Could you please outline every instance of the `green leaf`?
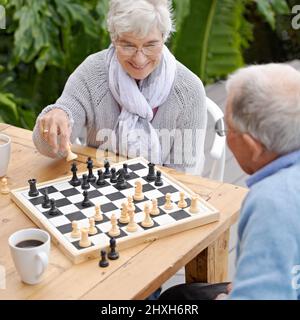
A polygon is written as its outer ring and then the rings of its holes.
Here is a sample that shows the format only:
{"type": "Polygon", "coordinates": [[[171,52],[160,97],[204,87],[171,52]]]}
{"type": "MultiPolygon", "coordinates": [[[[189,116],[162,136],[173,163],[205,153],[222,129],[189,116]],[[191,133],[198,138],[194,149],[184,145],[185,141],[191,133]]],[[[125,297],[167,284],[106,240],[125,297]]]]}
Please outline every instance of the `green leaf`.
{"type": "Polygon", "coordinates": [[[288,4],[286,0],[271,0],[271,2],[273,9],[275,13],[281,15],[290,14],[290,9],[288,4]]]}
{"type": "Polygon", "coordinates": [[[184,20],[181,31],[177,37],[175,48],[175,54],[178,59],[201,78],[205,82],[209,82],[217,78],[223,77],[243,65],[243,58],[241,49],[242,43],[240,32],[243,25],[242,21],[243,19],[244,2],[241,0],[225,0],[221,2],[216,0],[191,0],[190,14],[184,20]]]}
{"type": "Polygon", "coordinates": [[[274,31],[275,27],[275,14],[270,2],[267,0],[255,0],[257,4],[257,8],[259,12],[265,19],[269,24],[274,31]]]}

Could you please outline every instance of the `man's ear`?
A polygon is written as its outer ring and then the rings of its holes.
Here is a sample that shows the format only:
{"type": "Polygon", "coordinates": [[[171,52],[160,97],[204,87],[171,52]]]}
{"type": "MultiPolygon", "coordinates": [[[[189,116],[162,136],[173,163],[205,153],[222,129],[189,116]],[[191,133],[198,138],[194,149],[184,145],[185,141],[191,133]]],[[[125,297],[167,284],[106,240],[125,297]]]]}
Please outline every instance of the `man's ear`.
{"type": "Polygon", "coordinates": [[[257,140],[247,133],[243,133],[242,136],[242,138],[247,147],[250,152],[252,161],[255,162],[260,158],[263,153],[265,149],[263,145],[257,140]]]}

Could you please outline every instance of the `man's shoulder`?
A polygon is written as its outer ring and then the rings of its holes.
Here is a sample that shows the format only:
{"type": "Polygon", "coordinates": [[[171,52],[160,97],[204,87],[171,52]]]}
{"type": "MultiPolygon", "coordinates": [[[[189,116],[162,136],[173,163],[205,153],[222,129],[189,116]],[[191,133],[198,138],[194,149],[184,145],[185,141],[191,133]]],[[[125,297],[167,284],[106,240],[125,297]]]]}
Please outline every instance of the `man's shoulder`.
{"type": "Polygon", "coordinates": [[[300,175],[300,164],[298,164],[288,168],[282,169],[258,182],[252,186],[245,200],[242,212],[252,215],[257,215],[257,218],[261,219],[266,218],[276,218],[278,222],[282,219],[286,219],[287,213],[291,219],[292,215],[296,215],[297,220],[300,213],[300,197],[299,199],[300,187],[299,183],[300,175]]]}

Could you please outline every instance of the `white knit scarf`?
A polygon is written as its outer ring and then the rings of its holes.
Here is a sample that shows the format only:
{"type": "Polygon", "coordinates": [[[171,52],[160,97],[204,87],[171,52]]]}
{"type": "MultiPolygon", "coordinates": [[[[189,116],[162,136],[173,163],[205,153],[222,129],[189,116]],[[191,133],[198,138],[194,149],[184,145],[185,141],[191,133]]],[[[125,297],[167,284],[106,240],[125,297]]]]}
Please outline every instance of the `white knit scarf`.
{"type": "Polygon", "coordinates": [[[174,82],[176,70],[176,60],[166,46],[163,47],[161,62],[149,76],[138,84],[123,68],[119,62],[114,47],[110,46],[107,57],[109,72],[109,87],[112,94],[115,99],[121,107],[121,112],[114,130],[116,134],[117,140],[118,150],[112,150],[128,157],[142,156],[154,163],[161,164],[162,153],[158,135],[151,123],[153,116],[153,108],[161,106],[166,100],[169,95],[174,82]]]}

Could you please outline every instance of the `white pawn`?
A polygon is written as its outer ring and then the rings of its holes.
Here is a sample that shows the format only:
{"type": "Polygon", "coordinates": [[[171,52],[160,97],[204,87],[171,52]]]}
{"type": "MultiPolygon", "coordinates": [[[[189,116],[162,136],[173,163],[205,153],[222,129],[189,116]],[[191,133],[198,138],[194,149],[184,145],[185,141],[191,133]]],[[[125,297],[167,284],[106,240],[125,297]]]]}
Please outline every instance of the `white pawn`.
{"type": "Polygon", "coordinates": [[[135,184],[135,190],[134,197],[133,195],[134,200],[139,201],[144,199],[143,188],[141,181],[136,181],[135,184]]]}
{"type": "Polygon", "coordinates": [[[88,236],[88,230],[89,232],[88,228],[82,228],[81,231],[81,238],[79,242],[79,246],[85,248],[90,246],[91,244],[91,242],[88,236]]]}
{"type": "Polygon", "coordinates": [[[103,216],[102,214],[100,205],[96,205],[95,208],[95,213],[94,220],[97,222],[99,222],[103,220],[103,216]]]}
{"type": "Polygon", "coordinates": [[[127,207],[128,212],[129,210],[133,210],[134,213],[135,211],[135,207],[134,205],[132,196],[128,196],[127,199],[128,200],[127,207]]]}
{"type": "Polygon", "coordinates": [[[158,204],[157,199],[152,199],[152,204],[151,215],[155,216],[158,215],[159,215],[160,211],[158,207],[158,204]]]}
{"type": "Polygon", "coordinates": [[[192,213],[197,213],[199,212],[198,203],[198,196],[192,196],[191,201],[191,205],[189,209],[189,212],[192,213]]]}
{"type": "Polygon", "coordinates": [[[173,205],[171,201],[171,194],[169,193],[167,193],[165,197],[166,201],[164,207],[164,209],[168,210],[172,210],[173,209],[173,205]]]}
{"type": "Polygon", "coordinates": [[[89,235],[94,235],[98,233],[96,232],[98,232],[96,227],[95,226],[95,219],[93,218],[89,218],[89,235]]]}
{"type": "Polygon", "coordinates": [[[180,192],[180,199],[178,203],[178,207],[181,208],[185,208],[187,207],[187,203],[184,199],[185,195],[184,192],[180,192]]]}
{"type": "Polygon", "coordinates": [[[154,225],[154,221],[151,219],[150,214],[150,209],[149,204],[146,203],[144,206],[145,219],[142,221],[141,225],[146,228],[151,227],[154,225]]]}
{"type": "Polygon", "coordinates": [[[121,223],[125,223],[123,224],[129,223],[130,219],[129,217],[126,203],[122,203],[121,214],[119,220],[121,223]]]}
{"type": "Polygon", "coordinates": [[[126,231],[131,232],[136,232],[138,228],[138,226],[136,222],[134,220],[134,211],[130,209],[128,209],[128,212],[130,219],[129,223],[126,228],[126,231]]]}
{"type": "Polygon", "coordinates": [[[71,237],[74,238],[79,238],[81,235],[80,231],[78,227],[78,222],[74,220],[72,222],[72,228],[71,237]]]}
{"type": "Polygon", "coordinates": [[[111,223],[112,227],[108,233],[111,237],[116,237],[120,235],[120,230],[118,225],[117,224],[117,219],[115,214],[112,214],[111,219],[111,223]]]}
{"type": "Polygon", "coordinates": [[[66,161],[69,161],[67,162],[77,159],[78,156],[74,153],[71,151],[71,147],[69,143],[67,149],[67,154],[66,161]]]}
{"type": "Polygon", "coordinates": [[[1,183],[0,190],[2,194],[9,194],[10,190],[9,191],[8,185],[7,178],[4,177],[1,179],[1,183]]]}

